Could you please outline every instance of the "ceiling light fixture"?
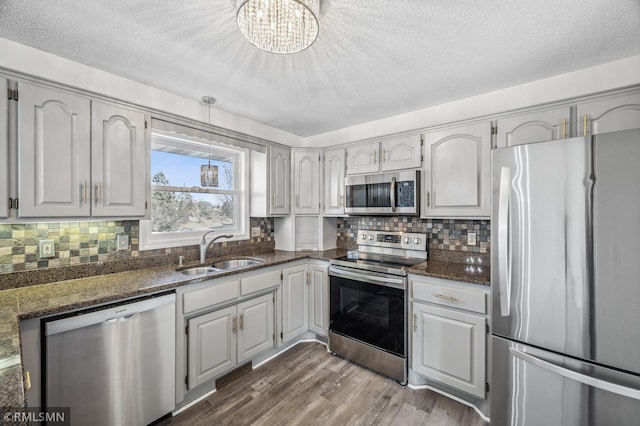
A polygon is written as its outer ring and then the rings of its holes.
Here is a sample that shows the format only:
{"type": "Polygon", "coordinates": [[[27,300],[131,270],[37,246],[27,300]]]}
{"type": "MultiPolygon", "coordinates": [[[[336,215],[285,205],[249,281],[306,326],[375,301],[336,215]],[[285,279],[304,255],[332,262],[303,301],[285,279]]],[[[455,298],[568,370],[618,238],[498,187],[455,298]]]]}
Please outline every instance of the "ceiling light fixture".
{"type": "Polygon", "coordinates": [[[302,51],[315,42],[319,31],[318,17],[320,0],[236,0],[237,10],[237,23],[241,33],[253,45],[268,52],[280,54],[290,54],[302,51]]]}
{"type": "MultiPolygon", "coordinates": [[[[201,166],[201,187],[218,187],[218,166],[211,166],[211,153],[210,149],[211,147],[209,142],[208,147],[208,164],[201,166]]],[[[208,106],[208,122],[211,126],[211,107],[216,101],[215,97],[207,96],[202,96],[202,102],[208,106]]]]}

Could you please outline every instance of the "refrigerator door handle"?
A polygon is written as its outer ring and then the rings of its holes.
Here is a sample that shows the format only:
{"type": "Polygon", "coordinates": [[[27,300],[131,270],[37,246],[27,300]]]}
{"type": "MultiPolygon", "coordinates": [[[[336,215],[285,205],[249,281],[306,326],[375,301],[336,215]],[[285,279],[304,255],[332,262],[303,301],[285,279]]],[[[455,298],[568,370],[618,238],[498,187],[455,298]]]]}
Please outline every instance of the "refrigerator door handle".
{"type": "Polygon", "coordinates": [[[584,384],[589,386],[634,399],[640,400],[640,390],[617,384],[593,377],[564,368],[550,362],[538,358],[527,353],[521,352],[513,347],[509,347],[509,351],[513,356],[553,373],[584,384]]]}
{"type": "Polygon", "coordinates": [[[498,213],[498,248],[497,246],[499,289],[499,293],[500,311],[502,316],[510,316],[511,275],[510,273],[511,267],[511,258],[508,248],[509,226],[509,183],[511,179],[511,170],[507,167],[502,167],[501,171],[499,192],[498,213]]]}

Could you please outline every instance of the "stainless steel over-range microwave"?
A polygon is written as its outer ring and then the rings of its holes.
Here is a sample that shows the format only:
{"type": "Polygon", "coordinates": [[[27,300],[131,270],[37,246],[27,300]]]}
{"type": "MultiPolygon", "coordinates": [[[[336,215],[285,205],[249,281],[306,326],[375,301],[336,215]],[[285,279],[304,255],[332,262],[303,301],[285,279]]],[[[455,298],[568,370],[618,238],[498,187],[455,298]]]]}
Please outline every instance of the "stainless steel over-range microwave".
{"type": "Polygon", "coordinates": [[[419,215],[420,172],[416,170],[403,171],[363,175],[348,176],[345,181],[346,193],[345,213],[352,215],[419,215]]]}

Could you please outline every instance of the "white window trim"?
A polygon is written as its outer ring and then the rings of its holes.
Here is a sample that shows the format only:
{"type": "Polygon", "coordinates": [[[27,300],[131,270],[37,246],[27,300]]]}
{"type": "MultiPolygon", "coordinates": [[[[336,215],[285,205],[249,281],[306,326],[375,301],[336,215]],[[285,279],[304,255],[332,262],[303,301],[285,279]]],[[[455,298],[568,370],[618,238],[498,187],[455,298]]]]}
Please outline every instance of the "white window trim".
{"type": "MultiPolygon", "coordinates": [[[[240,227],[228,229],[219,229],[219,234],[232,234],[233,238],[220,240],[220,242],[246,240],[250,238],[250,219],[249,214],[250,210],[249,199],[250,188],[249,187],[249,171],[250,163],[249,150],[237,147],[233,148],[239,152],[240,167],[236,167],[236,183],[238,188],[242,188],[241,195],[238,200],[238,218],[237,222],[240,227]]],[[[201,237],[207,231],[201,230],[170,233],[153,233],[150,219],[146,220],[140,220],[139,239],[139,251],[147,250],[194,245],[198,245],[201,237]]],[[[171,138],[179,137],[190,140],[196,139],[214,146],[223,145],[212,141],[204,140],[184,135],[178,135],[156,130],[152,133],[171,138]]],[[[213,238],[217,235],[213,234],[208,238],[213,238]]]]}

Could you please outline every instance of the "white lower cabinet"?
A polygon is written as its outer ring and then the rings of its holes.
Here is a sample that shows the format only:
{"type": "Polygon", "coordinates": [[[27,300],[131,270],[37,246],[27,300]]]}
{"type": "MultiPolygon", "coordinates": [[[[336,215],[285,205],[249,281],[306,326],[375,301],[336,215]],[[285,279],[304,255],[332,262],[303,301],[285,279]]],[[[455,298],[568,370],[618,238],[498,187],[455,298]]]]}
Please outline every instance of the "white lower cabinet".
{"type": "Polygon", "coordinates": [[[282,295],[282,320],[281,341],[286,342],[294,338],[308,330],[308,284],[309,280],[308,267],[308,263],[302,265],[289,267],[283,269],[282,295]]]}
{"type": "Polygon", "coordinates": [[[485,398],[486,356],[486,292],[475,291],[459,286],[449,286],[442,280],[437,280],[436,284],[425,281],[413,281],[412,324],[412,354],[411,367],[413,371],[427,378],[480,398],[485,398]]]}
{"type": "Polygon", "coordinates": [[[218,310],[192,318],[188,322],[187,336],[188,346],[188,375],[187,380],[188,388],[191,389],[217,376],[254,356],[265,349],[273,348],[275,339],[274,328],[274,297],[273,292],[265,295],[242,302],[236,305],[218,310]]]}
{"type": "Polygon", "coordinates": [[[320,262],[310,261],[309,266],[309,330],[321,336],[328,336],[328,317],[329,313],[328,304],[329,293],[328,284],[328,264],[325,262],[320,262]]]}

